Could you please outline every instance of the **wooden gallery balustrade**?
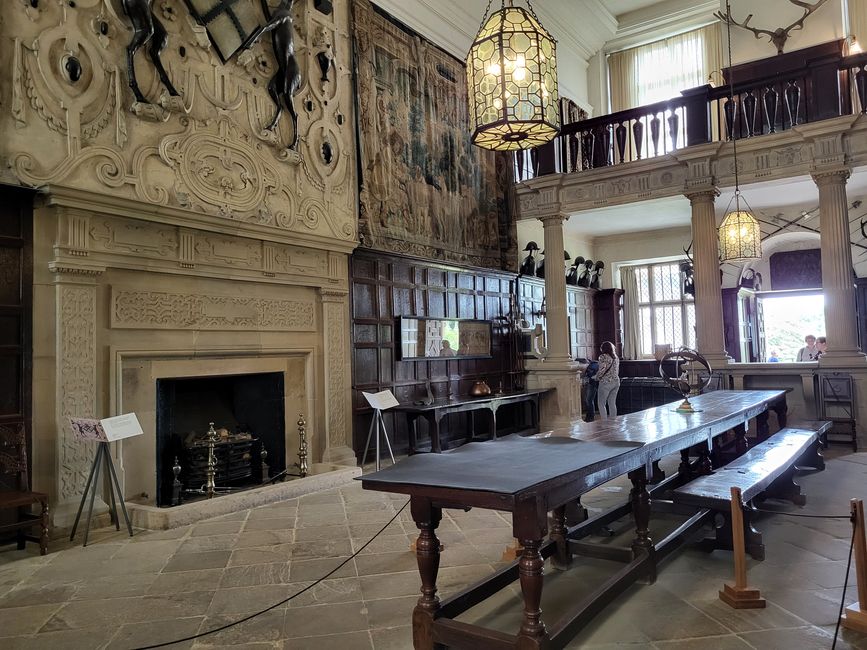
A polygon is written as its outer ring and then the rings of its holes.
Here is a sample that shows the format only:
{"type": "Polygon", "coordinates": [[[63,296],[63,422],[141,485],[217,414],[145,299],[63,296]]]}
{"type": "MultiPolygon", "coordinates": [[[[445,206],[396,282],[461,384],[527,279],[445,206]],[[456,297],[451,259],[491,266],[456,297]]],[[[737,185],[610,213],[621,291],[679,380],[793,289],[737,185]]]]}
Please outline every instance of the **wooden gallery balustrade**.
{"type": "Polygon", "coordinates": [[[682,91],[680,97],[563,125],[560,135],[548,145],[515,154],[516,181],[521,182],[541,175],[576,172],[666,155],[688,146],[752,137],[784,131],[798,125],[867,111],[867,52],[847,56],[845,40],[840,40],[722,70],[726,85],[718,87],[707,85],[682,91]],[[729,100],[732,72],[734,76],[733,102],[729,100]]]}

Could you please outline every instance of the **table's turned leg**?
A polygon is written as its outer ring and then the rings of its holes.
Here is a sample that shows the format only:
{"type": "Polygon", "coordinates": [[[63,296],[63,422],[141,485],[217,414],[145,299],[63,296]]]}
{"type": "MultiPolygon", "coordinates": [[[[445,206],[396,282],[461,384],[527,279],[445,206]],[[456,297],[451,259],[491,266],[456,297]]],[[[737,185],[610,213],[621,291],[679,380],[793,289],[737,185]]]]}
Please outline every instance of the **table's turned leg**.
{"type": "Polygon", "coordinates": [[[492,406],[491,410],[492,420],[492,425],[491,440],[497,440],[497,412],[498,408],[492,406]]]}
{"type": "Polygon", "coordinates": [[[787,426],[787,414],[788,408],[785,396],[784,396],[772,404],[770,408],[774,411],[777,419],[779,428],[782,429],[787,426]]]}
{"type": "Polygon", "coordinates": [[[745,454],[748,450],[749,446],[746,436],[746,424],[741,424],[734,427],[735,441],[735,449],[738,456],[745,454]]]}
{"type": "Polygon", "coordinates": [[[646,580],[653,583],[656,576],[655,562],[652,557],[654,549],[649,529],[651,509],[651,499],[647,487],[648,482],[645,467],[628,473],[633,486],[630,494],[633,517],[636,525],[636,536],[632,544],[632,550],[635,555],[646,554],[651,556],[649,570],[646,580]]]}
{"type": "Polygon", "coordinates": [[[681,462],[678,468],[678,472],[681,477],[688,479],[692,478],[692,468],[690,462],[690,448],[680,450],[681,462]]]}
{"type": "Polygon", "coordinates": [[[697,467],[699,475],[708,475],[713,473],[713,469],[709,451],[707,448],[706,444],[703,443],[697,447],[698,451],[698,460],[697,467]]]}
{"type": "Polygon", "coordinates": [[[437,412],[435,412],[431,421],[430,422],[431,451],[435,453],[441,453],[440,426],[441,415],[437,412]]]}
{"type": "Polygon", "coordinates": [[[770,431],[769,424],[769,419],[770,413],[766,410],[756,416],[756,424],[757,440],[761,442],[768,439],[770,431]]]}
{"type": "Polygon", "coordinates": [[[551,540],[555,542],[557,551],[552,560],[554,566],[558,569],[565,570],[571,565],[572,557],[566,536],[567,535],[566,514],[566,506],[565,504],[554,509],[552,513],[552,524],[550,536],[551,540]]]}
{"type": "Polygon", "coordinates": [[[413,613],[413,643],[416,650],[432,650],[434,646],[432,626],[440,603],[436,583],[440,560],[440,543],[435,533],[442,516],[441,508],[433,506],[429,500],[414,497],[411,502],[411,513],[420,532],[416,544],[416,556],[422,585],[421,593],[413,613]]]}
{"type": "Polygon", "coordinates": [[[538,648],[542,648],[547,636],[546,626],[541,619],[541,600],[543,584],[543,571],[544,561],[540,552],[542,540],[538,539],[521,539],[524,549],[519,564],[520,583],[524,601],[524,612],[519,634],[518,648],[529,650],[538,648]]]}

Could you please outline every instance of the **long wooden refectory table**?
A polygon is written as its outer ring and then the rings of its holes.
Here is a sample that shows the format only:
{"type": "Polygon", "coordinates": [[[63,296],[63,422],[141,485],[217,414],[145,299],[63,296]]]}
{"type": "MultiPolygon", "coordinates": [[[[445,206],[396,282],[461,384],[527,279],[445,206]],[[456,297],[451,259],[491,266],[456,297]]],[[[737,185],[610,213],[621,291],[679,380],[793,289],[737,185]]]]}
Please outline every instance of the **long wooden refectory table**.
{"type": "MultiPolygon", "coordinates": [[[[687,415],[675,412],[676,403],[593,423],[582,423],[529,437],[511,436],[494,441],[471,443],[442,454],[422,454],[409,457],[386,469],[361,477],[364,489],[409,494],[412,517],[420,532],[415,546],[421,581],[421,594],[412,616],[414,648],[427,650],[436,647],[518,649],[562,648],[601,606],[590,597],[577,604],[574,611],[549,628],[542,620],[541,604],[544,558],[553,556],[557,567],[567,567],[572,555],[565,513],[567,504],[594,487],[627,473],[633,485],[629,498],[636,528],[630,562],[599,591],[619,592],[638,578],[655,579],[658,548],[649,535],[651,500],[648,485],[654,461],[704,443],[710,450],[716,437],[731,430],[743,433],[746,424],[756,417],[758,433],[767,432],[768,408],[776,410],[782,421],[785,416],[785,392],[776,390],[723,391],[714,391],[691,399],[698,412],[687,415]],[[440,544],[436,534],[443,508],[465,509],[474,507],[512,512],[513,534],[524,548],[520,560],[465,591],[440,603],[436,582],[440,559],[440,544]],[[523,620],[516,635],[457,621],[456,617],[508,585],[519,578],[524,601],[523,620]],[[547,541],[549,511],[552,515],[550,537],[547,541]]],[[[690,524],[690,520],[674,533],[681,535],[690,524]]]]}

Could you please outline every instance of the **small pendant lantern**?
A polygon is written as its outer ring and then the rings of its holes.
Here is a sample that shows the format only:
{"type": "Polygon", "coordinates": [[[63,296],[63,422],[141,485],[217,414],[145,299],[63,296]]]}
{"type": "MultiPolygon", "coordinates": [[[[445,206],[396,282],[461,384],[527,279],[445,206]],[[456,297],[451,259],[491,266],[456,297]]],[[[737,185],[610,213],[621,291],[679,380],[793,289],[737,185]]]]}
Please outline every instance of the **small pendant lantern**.
{"type": "Polygon", "coordinates": [[[467,57],[468,94],[473,143],[482,148],[504,151],[535,148],[552,140],[558,134],[560,121],[556,62],[556,42],[540,23],[529,1],[526,9],[502,0],[501,9],[489,15],[491,0],[488,4],[481,26],[467,57]]]}

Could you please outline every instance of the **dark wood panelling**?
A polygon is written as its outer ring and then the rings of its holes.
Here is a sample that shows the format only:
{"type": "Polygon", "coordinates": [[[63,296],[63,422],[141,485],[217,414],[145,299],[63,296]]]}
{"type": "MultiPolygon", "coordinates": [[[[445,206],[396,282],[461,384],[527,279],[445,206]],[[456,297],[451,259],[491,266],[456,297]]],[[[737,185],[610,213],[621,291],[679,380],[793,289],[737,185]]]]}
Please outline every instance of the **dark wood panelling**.
{"type": "MultiPolygon", "coordinates": [[[[483,269],[443,265],[407,257],[387,255],[359,248],[352,256],[351,265],[353,368],[353,445],[360,459],[369,430],[371,414],[362,393],[391,389],[400,402],[410,402],[421,399],[425,394],[425,381],[430,379],[435,396],[467,394],[474,381],[484,379],[495,392],[502,385],[505,390],[524,386],[524,373],[507,320],[516,281],[514,274],[483,269]],[[493,358],[444,361],[395,361],[394,330],[396,316],[425,316],[490,320],[493,324],[493,358]]],[[[407,449],[406,418],[386,412],[386,423],[397,452],[407,449]]],[[[465,430],[466,414],[460,414],[444,422],[442,438],[445,444],[462,436],[457,432],[465,430]]],[[[480,419],[476,422],[482,430],[488,424],[480,419]]]]}
{"type": "MultiPolygon", "coordinates": [[[[594,342],[597,337],[595,329],[594,308],[596,290],[571,286],[567,286],[567,305],[570,335],[570,348],[573,358],[596,358],[595,350],[598,346],[594,342]]],[[[537,324],[545,325],[544,305],[545,287],[543,279],[522,277],[518,282],[518,304],[521,315],[531,327],[537,324]]]]}
{"type": "Polygon", "coordinates": [[[24,424],[26,428],[28,459],[32,458],[32,440],[30,416],[32,355],[31,348],[32,308],[32,192],[0,185],[0,424],[24,424]]]}
{"type": "MultiPolygon", "coordinates": [[[[618,356],[622,359],[623,337],[623,330],[622,315],[624,290],[612,288],[597,291],[594,300],[594,319],[596,336],[595,345],[596,350],[605,340],[614,343],[618,356]]],[[[592,358],[596,358],[595,354],[592,358]]]]}
{"type": "Polygon", "coordinates": [[[771,289],[776,290],[813,289],[822,288],[821,250],[817,249],[778,252],[770,256],[771,289]]]}

